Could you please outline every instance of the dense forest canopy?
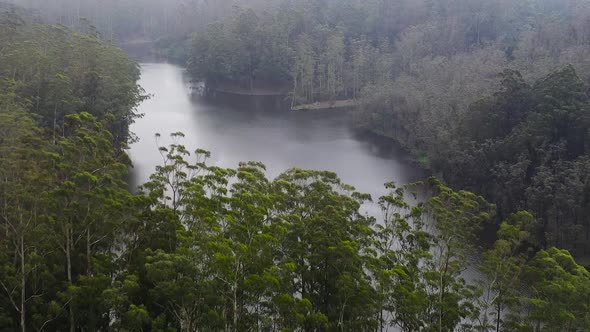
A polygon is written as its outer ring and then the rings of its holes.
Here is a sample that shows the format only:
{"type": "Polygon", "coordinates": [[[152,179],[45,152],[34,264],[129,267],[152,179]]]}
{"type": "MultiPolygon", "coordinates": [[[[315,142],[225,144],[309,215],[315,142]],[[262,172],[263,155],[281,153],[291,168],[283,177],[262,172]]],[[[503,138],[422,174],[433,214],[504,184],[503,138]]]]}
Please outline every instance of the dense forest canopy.
{"type": "Polygon", "coordinates": [[[588,173],[588,84],[590,77],[590,3],[584,0],[556,1],[551,0],[511,1],[494,0],[384,1],[326,0],[292,1],[284,0],[262,12],[246,8],[236,9],[235,13],[195,35],[188,68],[195,79],[205,81],[211,89],[232,87],[251,88],[292,86],[284,90],[294,104],[347,99],[357,105],[355,115],[357,125],[394,139],[426,167],[431,169],[454,186],[480,193],[499,206],[499,220],[520,209],[531,211],[540,222],[537,236],[542,243],[568,248],[585,261],[590,261],[590,220],[587,216],[590,188],[588,173]]]}
{"type": "Polygon", "coordinates": [[[0,331],[382,331],[392,327],[405,331],[590,331],[590,273],[573,258],[585,259],[588,255],[590,186],[588,66],[586,58],[590,19],[587,1],[529,1],[283,0],[243,3],[240,9],[227,2],[119,1],[100,7],[96,1],[17,1],[38,11],[0,4],[0,331]],[[134,138],[128,127],[138,115],[135,108],[146,96],[138,85],[139,67],[120,50],[110,45],[111,37],[157,38],[174,34],[183,38],[195,31],[188,67],[192,75],[212,86],[230,84],[251,88],[269,83],[286,84],[295,103],[353,98],[356,124],[394,139],[452,185],[432,177],[423,183],[406,185],[386,184],[389,193],[379,198],[358,192],[332,172],[291,169],[270,180],[262,163],[244,162],[231,169],[211,166],[207,150],[188,151],[182,144],[183,133],[172,134],[174,145],[158,147],[164,160],[138,193],[131,193],[126,182],[130,162],[125,150],[134,138]],[[193,4],[220,11],[214,22],[183,24],[176,11],[181,4],[193,4]],[[477,237],[492,229],[497,230],[494,242],[483,247],[477,237]],[[383,214],[374,217],[361,212],[362,204],[377,205],[383,214]],[[468,266],[479,270],[474,281],[463,278],[468,266]],[[426,198],[415,204],[416,194],[426,198]]]}
{"type": "Polygon", "coordinates": [[[14,101],[31,113],[38,124],[44,127],[52,128],[54,137],[63,132],[64,120],[67,115],[85,111],[102,120],[110,119],[109,129],[114,136],[112,143],[123,149],[130,140],[129,125],[135,116],[133,110],[142,99],[142,90],[136,83],[139,77],[139,69],[136,63],[129,59],[121,50],[107,46],[93,36],[74,32],[61,26],[48,26],[38,22],[30,16],[19,15],[16,8],[0,9],[0,41],[0,72],[3,91],[7,96],[14,96],[14,101]]]}
{"type": "Polygon", "coordinates": [[[434,90],[432,94],[451,94],[455,99],[465,98],[464,104],[491,87],[498,73],[507,67],[522,71],[529,78],[537,78],[548,73],[563,64],[572,63],[585,79],[590,74],[585,55],[588,49],[590,4],[583,0],[486,1],[480,0],[378,0],[368,1],[346,0],[314,0],[298,1],[284,0],[275,2],[264,11],[255,10],[245,5],[234,10],[233,15],[210,26],[206,32],[197,32],[189,68],[194,76],[214,83],[220,80],[285,80],[292,83],[292,93],[297,102],[303,102],[360,97],[362,90],[374,90],[374,86],[411,80],[421,83],[458,80],[456,85],[439,87],[453,90],[442,91],[434,90]]]}

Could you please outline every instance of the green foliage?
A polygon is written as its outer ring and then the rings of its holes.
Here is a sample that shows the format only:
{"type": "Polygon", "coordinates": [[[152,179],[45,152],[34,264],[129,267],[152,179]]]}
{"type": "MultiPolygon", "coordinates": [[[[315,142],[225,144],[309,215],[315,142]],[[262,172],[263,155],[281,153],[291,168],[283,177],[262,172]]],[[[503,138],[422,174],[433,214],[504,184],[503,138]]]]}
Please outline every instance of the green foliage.
{"type": "Polygon", "coordinates": [[[20,122],[14,136],[4,137],[2,154],[7,166],[1,172],[14,172],[10,179],[3,173],[2,227],[11,237],[1,239],[0,264],[3,290],[0,301],[7,306],[0,319],[5,328],[114,329],[125,331],[264,330],[365,331],[394,326],[406,331],[492,330],[495,316],[506,317],[496,321],[498,327],[525,329],[536,324],[549,327],[563,326],[572,331],[586,328],[588,272],[565,251],[554,249],[535,253],[534,221],[530,213],[518,212],[501,225],[495,245],[483,254],[481,281],[475,285],[462,277],[476,248],[478,232],[492,216],[495,208],[481,197],[466,191],[455,191],[434,178],[429,180],[430,198],[423,203],[409,204],[423,184],[398,187],[391,183],[385,186],[390,192],[378,200],[384,216],[379,221],[360,212],[362,204],[370,204],[372,198],[345,184],[333,172],[291,169],[272,180],[267,179],[264,165],[257,162],[242,163],[234,170],[206,165],[210,152],[198,150],[191,154],[180,142],[183,133],[172,134],[177,141],[168,147],[161,147],[163,162],[138,195],[130,195],[123,180],[126,167],[110,143],[112,136],[89,112],[66,116],[64,134],[54,145],[30,138],[34,123],[17,111],[20,122]]]}
{"type": "Polygon", "coordinates": [[[521,209],[532,211],[539,221],[537,230],[533,232],[540,245],[558,245],[570,249],[579,256],[585,256],[587,249],[583,235],[589,226],[584,220],[586,196],[587,178],[583,170],[587,166],[588,140],[588,96],[584,85],[570,65],[540,80],[531,86],[524,83],[517,72],[505,71],[501,90],[491,97],[484,99],[473,106],[461,129],[457,133],[456,142],[436,157],[438,165],[451,182],[481,192],[498,204],[504,214],[521,209]]]}
{"type": "Polygon", "coordinates": [[[35,114],[34,120],[42,127],[52,129],[54,144],[57,137],[63,134],[66,116],[75,113],[88,112],[106,124],[113,137],[112,142],[118,148],[125,148],[132,137],[127,129],[136,116],[135,108],[143,98],[142,90],[136,83],[139,77],[139,70],[136,63],[131,60],[119,49],[107,46],[92,36],[77,33],[60,26],[51,26],[20,20],[16,14],[0,15],[0,24],[9,26],[14,31],[10,34],[10,38],[0,39],[0,76],[3,86],[11,86],[9,91],[13,91],[30,113],[35,114]]]}
{"type": "Polygon", "coordinates": [[[136,105],[141,100],[140,89],[137,85],[138,69],[122,52],[104,45],[92,37],[74,33],[64,28],[41,25],[26,17],[20,18],[15,11],[1,12],[0,22],[12,32],[0,41],[0,160],[3,166],[0,171],[1,223],[1,263],[2,307],[11,312],[1,312],[2,328],[15,329],[62,330],[68,327],[95,330],[107,328],[110,323],[109,311],[112,304],[104,294],[109,294],[116,265],[116,252],[119,248],[121,225],[129,213],[131,195],[124,180],[129,162],[122,150],[130,139],[128,128],[136,105]]]}
{"type": "MultiPolygon", "coordinates": [[[[342,3],[334,1],[321,2],[313,1],[305,2],[277,1],[277,5],[261,13],[250,9],[238,9],[221,23],[211,24],[207,30],[198,32],[193,41],[193,47],[188,63],[189,71],[194,79],[205,81],[209,89],[234,90],[246,90],[265,89],[285,94],[290,90],[293,103],[300,103],[349,98],[356,95],[364,84],[381,82],[391,71],[392,63],[387,54],[380,54],[364,35],[359,37],[359,32],[347,29],[347,19],[353,19],[358,22],[364,20],[361,4],[351,0],[345,4],[351,12],[341,13],[342,3]],[[372,72],[379,80],[373,79],[372,72]],[[354,73],[351,78],[349,71],[354,73]]],[[[389,44],[384,42],[379,44],[384,53],[389,44]]]]}
{"type": "MultiPolygon", "coordinates": [[[[362,96],[360,120],[374,130],[396,137],[454,184],[492,198],[498,208],[476,193],[453,189],[434,177],[424,184],[401,186],[386,184],[389,193],[376,200],[384,215],[380,219],[362,213],[362,205],[373,203],[369,195],[357,192],[331,172],[291,169],[269,180],[263,163],[246,161],[233,170],[208,165],[209,151],[188,151],[181,143],[183,133],[173,133],[173,145],[158,148],[164,161],[137,194],[131,194],[125,181],[129,159],[122,151],[131,138],[128,127],[135,117],[134,108],[142,99],[137,66],[121,52],[98,42],[96,29],[77,17],[80,33],[39,24],[12,11],[0,11],[0,312],[1,330],[237,331],[372,331],[395,327],[404,331],[505,330],[538,331],[583,331],[589,329],[590,274],[568,252],[551,246],[572,246],[575,254],[587,251],[588,154],[588,97],[585,85],[571,65],[529,84],[530,72],[518,73],[519,59],[535,56],[525,47],[527,35],[502,15],[486,15],[514,5],[491,2],[488,8],[478,1],[320,1],[286,1],[266,13],[236,8],[234,15],[195,37],[190,65],[191,74],[215,86],[238,82],[241,88],[255,89],[266,83],[292,82],[294,100],[303,102],[362,96]],[[484,250],[477,245],[481,231],[489,228],[496,213],[502,218],[494,245],[484,250]],[[498,92],[475,103],[495,72],[507,64],[498,92]],[[466,280],[465,270],[477,266],[481,280],[466,280]],[[490,42],[506,37],[499,49],[490,42]],[[426,199],[415,192],[427,188],[426,199]]],[[[551,58],[562,45],[553,37],[544,40],[551,58]]],[[[534,1],[517,8],[527,12],[534,1]]],[[[550,5],[543,15],[556,14],[550,5]]]]}
{"type": "Polygon", "coordinates": [[[473,288],[468,285],[461,275],[468,265],[470,255],[474,252],[478,232],[491,218],[495,208],[482,197],[466,191],[455,192],[435,178],[429,180],[436,193],[429,200],[426,205],[428,212],[434,219],[435,233],[436,235],[433,248],[433,260],[428,264],[429,270],[426,274],[426,280],[429,290],[429,298],[433,307],[431,315],[432,327],[436,330],[452,330],[463,320],[468,317],[477,317],[479,312],[472,302],[477,295],[473,288]]]}
{"type": "Polygon", "coordinates": [[[272,17],[260,17],[252,10],[245,10],[237,9],[234,18],[223,23],[217,23],[210,26],[205,32],[196,34],[188,64],[189,71],[194,79],[201,79],[206,81],[209,88],[223,88],[252,89],[256,87],[269,87],[274,84],[285,85],[283,81],[288,80],[290,73],[290,65],[293,51],[288,46],[289,31],[283,30],[289,26],[272,17]]]}
{"type": "Polygon", "coordinates": [[[509,326],[523,330],[541,327],[544,330],[578,331],[587,330],[590,326],[588,322],[588,301],[590,274],[585,268],[577,264],[568,251],[555,248],[550,248],[538,252],[525,269],[523,279],[528,286],[528,294],[521,299],[529,310],[521,312],[513,316],[509,326]]]}
{"type": "Polygon", "coordinates": [[[482,312],[475,326],[484,331],[493,330],[500,331],[501,327],[506,328],[510,324],[504,319],[507,315],[506,311],[518,308],[518,299],[521,289],[521,277],[533,250],[534,240],[532,235],[535,225],[535,221],[532,215],[527,212],[521,211],[510,216],[507,221],[502,222],[497,233],[498,237],[493,246],[482,254],[482,263],[479,268],[485,278],[480,283],[483,291],[479,302],[482,312]]]}

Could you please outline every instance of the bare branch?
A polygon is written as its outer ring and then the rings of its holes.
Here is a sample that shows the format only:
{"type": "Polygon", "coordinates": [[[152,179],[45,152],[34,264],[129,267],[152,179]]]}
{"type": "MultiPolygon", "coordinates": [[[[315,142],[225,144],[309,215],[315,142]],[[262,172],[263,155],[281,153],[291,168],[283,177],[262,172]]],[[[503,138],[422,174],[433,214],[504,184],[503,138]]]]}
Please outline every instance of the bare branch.
{"type": "MultiPolygon", "coordinates": [[[[14,307],[17,312],[20,313],[21,311],[18,306],[14,300],[12,296],[12,292],[9,291],[5,284],[1,281],[0,280],[0,285],[2,285],[2,286],[6,292],[10,301],[14,307]]],[[[14,290],[13,291],[14,293],[14,290]]]]}

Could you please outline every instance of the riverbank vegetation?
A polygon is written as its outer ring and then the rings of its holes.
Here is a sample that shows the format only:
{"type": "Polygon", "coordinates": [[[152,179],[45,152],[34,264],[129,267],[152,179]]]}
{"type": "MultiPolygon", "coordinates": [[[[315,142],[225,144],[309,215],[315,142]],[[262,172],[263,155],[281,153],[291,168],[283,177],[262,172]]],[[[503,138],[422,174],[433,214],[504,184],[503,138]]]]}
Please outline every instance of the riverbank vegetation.
{"type": "Polygon", "coordinates": [[[92,35],[74,32],[61,26],[44,25],[26,12],[19,13],[16,7],[6,7],[5,11],[0,7],[0,85],[6,101],[29,113],[31,118],[42,127],[51,129],[52,140],[56,141],[58,136],[64,134],[65,117],[84,111],[102,121],[108,120],[107,128],[113,135],[112,143],[120,149],[124,149],[132,138],[129,131],[129,125],[136,116],[132,111],[142,99],[142,90],[136,83],[139,78],[139,69],[136,63],[129,59],[126,54],[119,49],[105,45],[92,35]]]}
{"type": "MultiPolygon", "coordinates": [[[[401,87],[404,95],[428,93],[446,103],[457,103],[457,107],[478,100],[498,79],[498,73],[507,68],[521,70],[527,79],[541,77],[561,65],[573,63],[584,78],[589,75],[584,55],[588,44],[586,29],[590,10],[583,0],[566,1],[538,0],[526,2],[495,1],[382,1],[332,0],[294,1],[272,1],[264,12],[247,7],[234,9],[232,16],[209,26],[208,30],[196,34],[189,64],[193,76],[213,84],[222,81],[243,82],[288,81],[292,87],[291,92],[296,101],[305,103],[325,100],[370,97],[370,92],[384,86],[401,87]]],[[[420,100],[427,100],[429,96],[416,96],[420,100]]]]}
{"type": "Polygon", "coordinates": [[[539,221],[537,233],[539,240],[545,245],[554,245],[569,249],[578,257],[587,259],[590,249],[588,242],[590,231],[590,221],[587,216],[590,182],[588,170],[590,117],[589,98],[586,85],[570,65],[528,84],[519,72],[508,69],[501,74],[502,80],[496,92],[458,110],[451,121],[446,122],[442,115],[429,114],[425,108],[409,113],[407,107],[410,100],[397,99],[391,95],[378,97],[386,103],[379,106],[380,110],[373,115],[374,125],[406,146],[421,151],[427,159],[430,167],[440,173],[452,184],[482,194],[497,204],[502,217],[521,209],[531,211],[539,221]]]}
{"type": "Polygon", "coordinates": [[[586,262],[590,262],[590,221],[587,217],[590,183],[586,175],[588,167],[588,94],[590,40],[588,36],[590,8],[586,2],[578,0],[492,1],[333,1],[280,1],[266,12],[245,9],[237,10],[234,16],[211,26],[207,32],[196,35],[188,69],[194,77],[213,86],[239,82],[245,87],[268,82],[289,82],[294,106],[332,100],[357,100],[356,125],[392,138],[414,155],[417,160],[457,188],[464,188],[483,195],[499,206],[499,220],[518,210],[528,210],[540,220],[537,235],[541,243],[567,248],[586,262]]]}
{"type": "MultiPolygon", "coordinates": [[[[455,190],[435,178],[413,185],[386,184],[389,193],[379,198],[357,192],[332,172],[292,169],[268,180],[263,163],[244,162],[231,169],[208,165],[209,151],[189,152],[182,144],[182,133],[173,133],[174,145],[158,147],[164,159],[138,193],[130,193],[126,179],[130,162],[124,150],[133,139],[128,127],[136,116],[135,107],[145,96],[138,85],[139,67],[119,50],[100,41],[92,30],[85,33],[43,24],[13,8],[1,6],[0,15],[0,330],[75,331],[381,331],[393,326],[405,331],[589,331],[590,275],[563,246],[580,255],[585,249],[587,198],[588,98],[583,69],[575,63],[545,74],[544,70],[517,71],[509,60],[496,78],[494,61],[475,62],[491,66],[484,80],[472,66],[471,57],[488,56],[487,45],[420,60],[417,75],[451,75],[445,79],[375,70],[358,88],[341,90],[338,57],[327,57],[323,71],[315,73],[317,62],[296,68],[313,69],[312,83],[298,81],[291,70],[281,72],[304,98],[337,98],[341,92],[362,102],[358,114],[368,127],[396,138],[409,148],[424,152],[425,159],[451,182],[477,191],[455,190]],[[469,76],[496,87],[468,95],[474,102],[454,103],[466,89],[478,89],[469,76]],[[488,229],[498,229],[494,242],[485,248],[477,238],[488,229]],[[410,89],[418,76],[433,89],[397,90],[397,85],[410,89]],[[378,204],[381,216],[365,215],[364,204],[378,204]],[[464,84],[458,85],[446,64],[456,66],[464,84]],[[468,281],[464,272],[469,268],[477,270],[468,281]],[[433,100],[420,95],[431,92],[433,100]]],[[[275,75],[270,63],[258,60],[258,38],[234,41],[237,50],[250,52],[246,59],[236,56],[215,71],[203,72],[203,55],[192,57],[192,73],[209,79],[253,81],[275,75]]],[[[399,21],[377,21],[374,38],[356,36],[376,51],[388,43],[394,61],[398,45],[383,40],[399,21]]],[[[209,51],[213,62],[225,58],[214,52],[232,37],[223,24],[210,27],[221,39],[197,38],[195,48],[209,51]]],[[[239,11],[235,32],[248,36],[257,12],[239,11]]],[[[348,36],[352,25],[326,39],[327,48],[340,49],[339,35],[348,36]]],[[[305,15],[336,15],[328,0],[305,15]]],[[[420,3],[413,0],[400,19],[412,20],[420,3]]],[[[289,11],[280,22],[298,18],[289,11]]],[[[339,7],[354,12],[355,2],[339,7]]],[[[383,61],[366,60],[372,66],[383,65],[383,61]]],[[[483,27],[476,36],[486,40],[483,27]]],[[[343,37],[345,50],[351,39],[343,37]]]]}
{"type": "MultiPolygon", "coordinates": [[[[454,191],[434,178],[427,183],[399,187],[386,183],[390,193],[371,203],[370,197],[341,182],[333,172],[290,169],[271,181],[265,175],[265,166],[255,162],[242,163],[234,170],[207,165],[209,152],[199,150],[191,154],[179,143],[160,148],[164,160],[138,194],[130,194],[123,180],[127,169],[110,143],[112,136],[97,119],[86,112],[65,117],[65,132],[53,145],[48,129],[36,127],[22,110],[2,111],[2,124],[13,124],[2,141],[1,197],[0,284],[0,327],[9,330],[104,330],[147,331],[243,330],[373,331],[395,326],[405,331],[487,331],[503,329],[529,329],[539,325],[575,331],[588,329],[587,320],[590,274],[576,263],[568,252],[554,248],[540,250],[532,234],[536,221],[527,211],[512,215],[502,224],[494,246],[485,250],[481,261],[470,259],[478,248],[477,234],[491,221],[496,208],[480,196],[464,191],[454,191]],[[383,214],[379,219],[362,213],[362,204],[378,204],[383,214]],[[413,205],[407,202],[415,193],[428,190],[429,201],[413,205]],[[463,272],[469,267],[481,270],[476,280],[465,281],[463,272]]],[[[182,133],[172,134],[180,142],[182,133]]]]}

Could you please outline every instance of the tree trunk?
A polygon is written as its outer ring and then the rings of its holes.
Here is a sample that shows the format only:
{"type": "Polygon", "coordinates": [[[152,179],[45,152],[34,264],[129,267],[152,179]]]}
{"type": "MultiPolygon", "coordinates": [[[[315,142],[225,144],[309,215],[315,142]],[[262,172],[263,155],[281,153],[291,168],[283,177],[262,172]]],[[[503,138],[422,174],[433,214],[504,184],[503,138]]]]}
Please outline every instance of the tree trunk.
{"type": "Polygon", "coordinates": [[[56,137],[57,119],[57,106],[55,106],[54,109],[53,126],[53,145],[56,145],[56,137]]]}
{"type": "Polygon", "coordinates": [[[500,318],[502,307],[501,309],[501,304],[498,304],[497,309],[497,315],[496,328],[496,332],[500,332],[500,324],[501,318],[500,318]]]}
{"type": "Polygon", "coordinates": [[[26,331],[26,313],[25,309],[26,295],[26,286],[25,263],[24,240],[24,234],[21,234],[20,243],[20,254],[21,276],[21,290],[20,317],[21,331],[24,332],[26,331]]]}
{"type": "Polygon", "coordinates": [[[238,316],[237,312],[238,308],[237,301],[237,280],[235,286],[234,284],[233,295],[233,331],[238,331],[237,326],[238,320],[238,316]]]}
{"type": "Polygon", "coordinates": [[[291,104],[291,110],[293,109],[295,102],[296,93],[297,83],[297,75],[295,75],[294,79],[293,88],[293,92],[291,104]]]}
{"type": "Polygon", "coordinates": [[[87,275],[90,277],[92,273],[91,260],[91,241],[90,243],[91,238],[90,233],[90,229],[87,229],[86,249],[87,263],[87,275]]]}
{"type": "Polygon", "coordinates": [[[233,331],[238,331],[237,324],[238,326],[238,298],[237,294],[238,290],[238,279],[240,266],[240,262],[239,259],[236,263],[236,266],[234,272],[234,283],[232,288],[233,294],[233,331]]]}
{"type": "MultiPolygon", "coordinates": [[[[66,258],[67,270],[68,284],[72,286],[72,272],[71,253],[72,247],[71,225],[68,225],[66,231],[66,258]]],[[[70,303],[68,304],[69,312],[70,332],[75,332],[75,319],[73,311],[73,305],[71,302],[72,298],[70,296],[70,303]]]]}
{"type": "Polygon", "coordinates": [[[446,290],[446,286],[444,280],[444,275],[446,275],[448,270],[450,255],[449,250],[450,252],[450,249],[448,243],[446,247],[445,261],[445,265],[443,271],[440,272],[440,279],[439,302],[441,307],[439,309],[439,331],[442,332],[443,330],[442,324],[443,316],[443,307],[442,309],[443,300],[446,290]]]}

